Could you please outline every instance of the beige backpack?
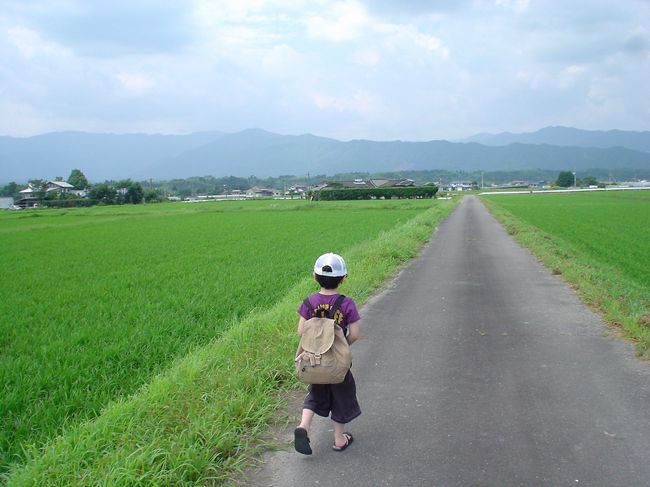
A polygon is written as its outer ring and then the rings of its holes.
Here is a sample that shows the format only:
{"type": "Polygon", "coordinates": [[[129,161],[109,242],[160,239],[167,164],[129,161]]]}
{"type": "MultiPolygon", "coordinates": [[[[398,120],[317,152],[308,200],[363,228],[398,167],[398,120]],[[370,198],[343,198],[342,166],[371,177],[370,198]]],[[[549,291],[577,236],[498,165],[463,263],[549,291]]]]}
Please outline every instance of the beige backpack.
{"type": "Polygon", "coordinates": [[[335,323],[335,317],[345,296],[340,295],[328,311],[315,312],[308,298],[304,302],[313,317],[305,321],[298,349],[295,358],[296,371],[299,381],[308,384],[337,384],[342,382],[351,366],[352,358],[349,345],[340,326],[335,323]],[[318,313],[322,316],[314,316],[318,313]]]}

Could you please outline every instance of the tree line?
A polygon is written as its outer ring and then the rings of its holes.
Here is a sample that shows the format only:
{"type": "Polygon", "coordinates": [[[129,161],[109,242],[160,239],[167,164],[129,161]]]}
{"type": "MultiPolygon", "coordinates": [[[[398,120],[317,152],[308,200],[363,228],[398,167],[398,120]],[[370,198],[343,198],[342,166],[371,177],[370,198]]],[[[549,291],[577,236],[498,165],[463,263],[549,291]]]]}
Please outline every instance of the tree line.
{"type": "MultiPolygon", "coordinates": [[[[115,181],[108,181],[96,184],[90,184],[83,172],[78,169],[73,169],[65,182],[71,185],[74,191],[46,191],[48,181],[41,179],[30,179],[27,185],[20,185],[14,182],[9,183],[0,189],[0,196],[11,196],[18,199],[21,195],[20,191],[29,187],[32,191],[31,195],[40,205],[57,207],[88,206],[99,204],[138,204],[146,202],[156,202],[165,200],[165,193],[159,189],[144,189],[141,183],[127,179],[115,181]]],[[[65,180],[61,177],[57,177],[54,182],[65,180]]]]}
{"type": "MultiPolygon", "coordinates": [[[[78,191],[84,191],[83,196],[69,192],[44,191],[47,181],[39,179],[30,179],[29,184],[34,190],[33,196],[43,205],[52,206],[85,206],[97,204],[134,204],[164,201],[168,196],[189,197],[198,195],[227,194],[236,190],[243,191],[255,186],[280,190],[286,193],[296,185],[314,186],[324,181],[332,182],[356,179],[406,178],[413,179],[418,186],[435,181],[441,182],[459,180],[484,181],[484,185],[499,184],[515,180],[527,180],[531,182],[548,181],[548,184],[561,187],[604,185],[601,181],[613,179],[628,180],[637,177],[650,177],[650,175],[638,170],[616,170],[596,169],[589,172],[594,175],[577,177],[572,171],[553,172],[546,170],[539,170],[474,172],[434,170],[369,173],[363,172],[340,173],[329,177],[325,175],[302,176],[286,175],[266,178],[229,176],[225,177],[203,176],[157,181],[109,180],[92,185],[80,169],[73,169],[66,181],[78,191]]],[[[20,191],[28,186],[11,182],[0,188],[0,196],[20,197],[20,191]]],[[[54,179],[63,181],[62,177],[54,179]]]]}
{"type": "Polygon", "coordinates": [[[586,176],[579,179],[574,172],[570,171],[563,171],[559,173],[559,174],[555,182],[555,186],[567,188],[575,186],[578,187],[587,187],[592,186],[605,187],[605,184],[598,181],[595,177],[591,176],[586,176]]]}

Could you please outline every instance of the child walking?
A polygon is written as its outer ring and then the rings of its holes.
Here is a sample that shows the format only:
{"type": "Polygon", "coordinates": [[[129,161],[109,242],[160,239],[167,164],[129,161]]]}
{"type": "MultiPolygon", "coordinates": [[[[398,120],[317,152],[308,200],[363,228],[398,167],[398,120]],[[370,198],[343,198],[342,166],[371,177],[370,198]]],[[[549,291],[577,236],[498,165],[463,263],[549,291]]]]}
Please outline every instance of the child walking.
{"type": "MultiPolygon", "coordinates": [[[[312,454],[309,436],[309,431],[314,414],[325,417],[331,416],[334,426],[334,443],[332,447],[334,451],[344,451],[353,441],[353,435],[345,430],[345,425],[360,415],[361,411],[356,396],[356,385],[352,374],[349,369],[343,382],[338,384],[310,384],[304,402],[300,424],[294,431],[294,444],[296,451],[306,455],[312,454]]],[[[303,324],[319,311],[329,311],[340,296],[337,290],[347,275],[347,268],[344,260],[340,255],[328,253],[320,256],[316,261],[313,273],[314,278],[320,286],[320,291],[308,297],[312,310],[304,302],[298,309],[299,318],[298,327],[298,335],[302,336],[303,324]]],[[[359,324],[360,316],[353,300],[345,296],[339,307],[339,312],[333,317],[335,321],[343,330],[350,345],[359,338],[359,324]]]]}

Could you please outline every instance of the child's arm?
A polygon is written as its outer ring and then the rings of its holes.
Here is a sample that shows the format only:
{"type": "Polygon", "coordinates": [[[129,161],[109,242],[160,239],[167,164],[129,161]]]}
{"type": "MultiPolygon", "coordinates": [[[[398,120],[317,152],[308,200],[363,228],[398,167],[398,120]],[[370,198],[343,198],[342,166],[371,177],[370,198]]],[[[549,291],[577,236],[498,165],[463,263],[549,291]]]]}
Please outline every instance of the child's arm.
{"type": "Polygon", "coordinates": [[[356,321],[356,322],[348,324],[348,333],[347,338],[348,344],[352,344],[359,339],[360,335],[360,321],[356,321]]]}
{"type": "Polygon", "coordinates": [[[305,322],[306,321],[304,317],[301,316],[298,323],[298,335],[301,336],[302,336],[303,330],[303,326],[305,322]]]}

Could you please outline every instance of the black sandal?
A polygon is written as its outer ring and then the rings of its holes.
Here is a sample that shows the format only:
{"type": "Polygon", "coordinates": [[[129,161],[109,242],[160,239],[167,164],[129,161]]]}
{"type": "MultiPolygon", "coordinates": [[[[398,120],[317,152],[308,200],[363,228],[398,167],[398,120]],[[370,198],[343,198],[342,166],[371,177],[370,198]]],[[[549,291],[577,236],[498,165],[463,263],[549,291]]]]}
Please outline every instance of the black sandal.
{"type": "Polygon", "coordinates": [[[354,439],[352,435],[353,434],[347,433],[349,432],[344,432],[343,435],[346,439],[346,443],[344,446],[340,447],[336,446],[336,443],[332,448],[333,450],[338,452],[343,451],[348,448],[348,446],[352,443],[354,439]]]}
{"type": "Polygon", "coordinates": [[[303,427],[299,427],[294,430],[294,444],[295,450],[302,454],[307,455],[312,455],[312,450],[310,446],[310,441],[306,431],[303,427]]]}

